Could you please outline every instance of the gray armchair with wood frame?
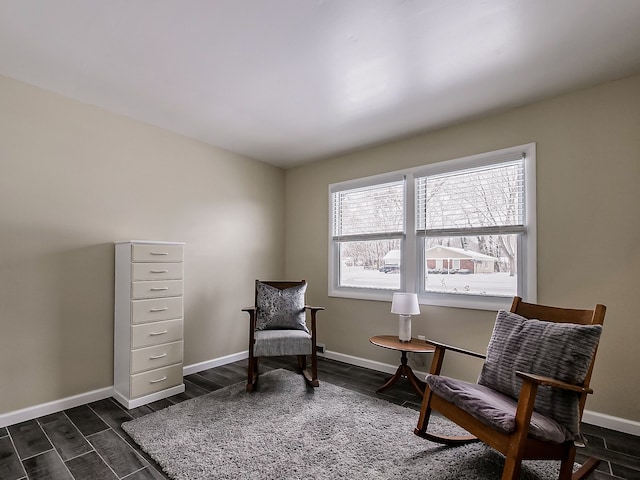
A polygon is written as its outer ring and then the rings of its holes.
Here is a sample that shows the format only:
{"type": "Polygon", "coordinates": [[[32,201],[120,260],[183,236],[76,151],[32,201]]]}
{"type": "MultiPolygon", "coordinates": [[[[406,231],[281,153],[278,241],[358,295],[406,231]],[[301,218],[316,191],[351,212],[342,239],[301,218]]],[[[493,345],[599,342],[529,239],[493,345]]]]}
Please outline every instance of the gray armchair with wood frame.
{"type": "Polygon", "coordinates": [[[576,450],[582,439],[579,428],[587,396],[593,392],[589,385],[606,308],[598,303],[593,310],[566,309],[523,302],[519,297],[515,297],[509,312],[499,311],[486,355],[426,340],[436,346],[423,399],[415,434],[431,441],[451,445],[482,441],[505,455],[505,463],[502,476],[503,480],[520,478],[523,460],[539,459],[560,461],[559,480],[586,478],[599,464],[599,459],[589,458],[577,471],[573,472],[576,450]],[[440,375],[446,351],[485,358],[484,364],[477,383],[470,383],[440,375]],[[427,431],[431,412],[436,410],[471,434],[464,436],[446,436],[427,431]]]}
{"type": "Polygon", "coordinates": [[[302,373],[307,383],[313,387],[318,387],[316,316],[318,311],[324,310],[324,307],[312,307],[305,304],[307,284],[305,280],[297,282],[285,281],[256,281],[254,306],[241,309],[249,314],[249,339],[248,380],[246,389],[249,393],[254,390],[258,380],[260,357],[277,356],[296,356],[298,360],[299,373],[302,373]],[[311,370],[307,370],[307,356],[311,356],[311,370]],[[310,330],[307,324],[307,312],[310,312],[310,330]]]}

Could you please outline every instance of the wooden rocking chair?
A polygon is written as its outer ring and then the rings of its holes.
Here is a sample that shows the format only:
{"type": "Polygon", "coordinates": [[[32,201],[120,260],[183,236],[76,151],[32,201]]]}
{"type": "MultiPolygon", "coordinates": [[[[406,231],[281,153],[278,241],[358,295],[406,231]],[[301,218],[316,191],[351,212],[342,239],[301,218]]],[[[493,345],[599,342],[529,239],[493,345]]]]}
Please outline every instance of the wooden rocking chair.
{"type": "Polygon", "coordinates": [[[283,281],[256,281],[255,300],[254,306],[241,309],[249,314],[249,347],[247,392],[253,391],[257,383],[259,371],[259,357],[296,355],[299,369],[309,386],[318,387],[316,316],[318,311],[324,310],[324,307],[308,307],[305,302],[306,281],[295,282],[283,281]],[[310,332],[306,325],[306,311],[310,311],[310,332]],[[311,370],[307,370],[307,356],[311,356],[311,370]]]}
{"type": "Polygon", "coordinates": [[[482,441],[506,456],[502,480],[520,479],[521,461],[532,459],[561,460],[559,480],[587,478],[601,461],[590,457],[576,472],[572,472],[580,435],[538,409],[539,397],[549,394],[560,396],[552,397],[552,408],[564,407],[558,399],[567,399],[575,405],[573,411],[579,426],[588,393],[594,393],[589,387],[598,341],[606,310],[605,306],[597,304],[593,310],[576,310],[525,303],[515,296],[510,312],[524,318],[521,324],[554,329],[555,333],[574,332],[581,331],[590,336],[591,351],[585,352],[579,351],[585,344],[581,336],[576,345],[567,345],[555,335],[543,335],[535,340],[532,335],[523,337],[524,344],[537,344],[538,352],[552,362],[554,357],[541,342],[549,338],[555,349],[577,351],[585,356],[582,367],[584,377],[573,382],[525,371],[518,371],[522,356],[527,361],[524,351],[531,345],[515,346],[519,353],[510,352],[519,358],[510,365],[488,365],[493,359],[510,357],[492,354],[500,351],[501,343],[506,343],[502,323],[498,324],[501,317],[516,317],[508,312],[499,312],[486,356],[430,340],[426,341],[436,346],[415,434],[429,440],[450,445],[457,445],[475,441],[482,441]],[[486,359],[477,385],[440,375],[446,350],[486,359]],[[472,434],[458,437],[438,435],[427,431],[431,411],[437,411],[472,434]],[[497,392],[491,384],[495,378],[503,378],[508,369],[513,369],[511,380],[516,379],[518,390],[512,395],[504,394],[504,385],[497,392]]]}

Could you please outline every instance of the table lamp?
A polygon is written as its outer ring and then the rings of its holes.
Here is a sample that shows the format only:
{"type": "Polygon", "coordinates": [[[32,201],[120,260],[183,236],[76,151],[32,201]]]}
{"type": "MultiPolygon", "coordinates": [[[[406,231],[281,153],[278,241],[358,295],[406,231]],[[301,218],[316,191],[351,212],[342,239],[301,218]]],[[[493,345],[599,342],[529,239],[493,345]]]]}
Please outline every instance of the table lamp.
{"type": "Polygon", "coordinates": [[[403,342],[411,342],[411,315],[415,315],[420,314],[420,312],[417,294],[413,293],[401,293],[397,292],[393,294],[391,313],[399,314],[399,340],[403,342]]]}

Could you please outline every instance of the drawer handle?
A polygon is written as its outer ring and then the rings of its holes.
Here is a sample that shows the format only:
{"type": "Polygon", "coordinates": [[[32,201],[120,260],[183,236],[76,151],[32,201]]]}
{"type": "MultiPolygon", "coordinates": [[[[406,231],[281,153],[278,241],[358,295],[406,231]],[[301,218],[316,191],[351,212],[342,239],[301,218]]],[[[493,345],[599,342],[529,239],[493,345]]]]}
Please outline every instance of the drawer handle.
{"type": "Polygon", "coordinates": [[[150,332],[150,336],[155,336],[162,335],[168,333],[168,330],[163,330],[165,331],[155,332],[150,332]]]}
{"type": "Polygon", "coordinates": [[[167,378],[167,376],[165,376],[155,380],[151,380],[150,383],[153,384],[161,382],[166,380],[167,378]]]}
{"type": "Polygon", "coordinates": [[[150,312],[154,313],[156,312],[160,312],[168,310],[168,307],[164,307],[162,308],[154,308],[150,309],[150,312]]]}
{"type": "Polygon", "coordinates": [[[154,287],[149,289],[151,290],[149,291],[164,291],[169,290],[169,287],[154,287]]]}
{"type": "Polygon", "coordinates": [[[167,356],[167,353],[163,353],[163,354],[152,356],[149,357],[150,360],[153,360],[163,358],[167,356]]]}
{"type": "Polygon", "coordinates": [[[166,256],[170,254],[167,252],[152,252],[154,251],[150,252],[150,255],[161,256],[166,256]]]}
{"type": "Polygon", "coordinates": [[[150,273],[157,274],[167,273],[170,271],[166,270],[150,270],[150,273]]]}

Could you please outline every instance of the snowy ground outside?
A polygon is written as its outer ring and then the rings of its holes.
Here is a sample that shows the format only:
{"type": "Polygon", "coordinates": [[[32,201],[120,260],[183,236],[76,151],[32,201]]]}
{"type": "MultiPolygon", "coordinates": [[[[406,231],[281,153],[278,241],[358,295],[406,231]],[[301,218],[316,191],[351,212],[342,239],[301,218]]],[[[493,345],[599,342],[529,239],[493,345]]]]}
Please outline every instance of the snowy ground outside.
{"type": "MultiPolygon", "coordinates": [[[[463,293],[481,295],[511,296],[516,295],[517,287],[517,278],[506,273],[484,273],[480,274],[428,274],[425,287],[427,291],[439,293],[463,293]]],[[[341,285],[350,287],[396,289],[400,289],[400,273],[385,273],[374,270],[367,270],[362,267],[346,267],[341,270],[341,285]]]]}

